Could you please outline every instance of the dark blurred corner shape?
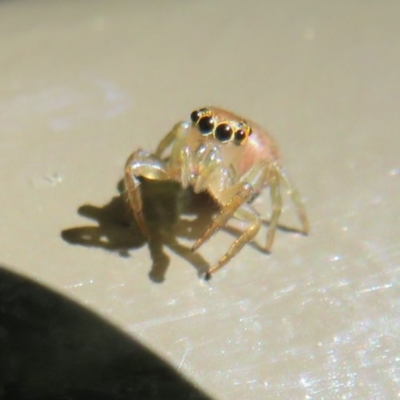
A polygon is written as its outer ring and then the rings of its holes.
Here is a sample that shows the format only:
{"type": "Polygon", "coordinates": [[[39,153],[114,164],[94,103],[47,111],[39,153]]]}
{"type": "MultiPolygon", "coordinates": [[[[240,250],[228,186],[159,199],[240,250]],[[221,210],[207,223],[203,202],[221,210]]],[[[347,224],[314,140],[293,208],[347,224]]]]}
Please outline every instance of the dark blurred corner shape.
{"type": "Polygon", "coordinates": [[[19,276],[0,266],[0,399],[9,400],[37,400],[41,399],[58,400],[98,400],[107,399],[114,400],[137,399],[211,399],[190,384],[171,367],[137,342],[94,314],[62,296],[23,277],[19,276]]]}

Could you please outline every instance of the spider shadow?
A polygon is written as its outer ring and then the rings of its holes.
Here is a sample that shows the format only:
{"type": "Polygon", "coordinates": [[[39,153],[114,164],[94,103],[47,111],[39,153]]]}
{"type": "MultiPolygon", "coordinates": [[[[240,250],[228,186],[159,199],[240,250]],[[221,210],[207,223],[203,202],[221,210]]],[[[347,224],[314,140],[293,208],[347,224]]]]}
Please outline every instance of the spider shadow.
{"type": "MultiPolygon", "coordinates": [[[[149,238],[144,237],[129,208],[124,195],[123,181],[118,182],[119,195],[114,197],[106,204],[100,207],[87,204],[78,207],[78,214],[95,221],[98,225],[88,225],[64,229],[61,233],[62,239],[71,244],[100,248],[117,253],[122,257],[130,257],[130,251],[142,247],[147,243],[152,261],[149,277],[154,282],[160,283],[164,281],[166,272],[170,264],[170,259],[164,249],[167,248],[189,262],[197,271],[199,276],[207,278],[210,265],[198,252],[193,253],[191,248],[180,243],[178,238],[194,241],[202,235],[210,224],[219,207],[213,199],[206,193],[196,194],[190,189],[182,189],[178,183],[169,181],[153,181],[142,178],[142,194],[145,218],[148,226],[149,238]]],[[[229,224],[222,229],[236,238],[243,234],[243,229],[229,224]]],[[[253,241],[248,244],[259,251],[269,254],[259,242],[253,241]]],[[[277,229],[292,233],[302,233],[298,230],[284,225],[279,225],[277,229]]],[[[263,220],[263,225],[269,226],[269,221],[263,220]]]]}
{"type": "Polygon", "coordinates": [[[100,207],[88,204],[84,204],[78,208],[78,214],[95,221],[98,225],[89,225],[74,227],[62,230],[61,235],[64,240],[71,244],[100,248],[117,253],[122,257],[130,257],[130,251],[142,247],[147,243],[152,261],[152,265],[149,274],[151,280],[158,283],[165,281],[165,275],[170,263],[170,259],[163,249],[167,248],[187,261],[196,268],[199,276],[204,276],[210,267],[206,260],[198,253],[193,253],[189,247],[179,243],[178,238],[182,238],[193,241],[202,235],[211,222],[213,215],[220,209],[208,194],[194,194],[191,189],[184,190],[176,182],[162,182],[142,179],[142,193],[145,218],[147,222],[150,235],[148,239],[143,236],[129,209],[124,194],[124,189],[122,180],[118,185],[119,195],[114,197],[106,204],[100,207]]]}

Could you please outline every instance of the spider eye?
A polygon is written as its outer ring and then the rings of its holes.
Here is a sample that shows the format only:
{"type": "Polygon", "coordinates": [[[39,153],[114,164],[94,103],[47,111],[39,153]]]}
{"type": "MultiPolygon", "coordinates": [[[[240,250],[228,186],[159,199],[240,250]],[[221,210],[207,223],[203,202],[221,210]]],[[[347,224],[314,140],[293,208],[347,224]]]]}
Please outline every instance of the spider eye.
{"type": "Polygon", "coordinates": [[[205,135],[211,134],[210,133],[213,131],[214,127],[214,119],[210,116],[205,116],[201,118],[200,118],[198,122],[198,127],[201,133],[205,135]]]}
{"type": "Polygon", "coordinates": [[[192,122],[196,123],[200,118],[201,114],[201,112],[196,110],[191,113],[190,117],[192,121],[192,122]]]}
{"type": "Polygon", "coordinates": [[[235,136],[234,136],[236,144],[242,144],[243,142],[246,138],[247,137],[246,132],[244,129],[239,129],[239,130],[235,132],[235,136]]]}
{"type": "Polygon", "coordinates": [[[229,124],[223,123],[219,125],[218,125],[215,131],[215,138],[221,142],[227,142],[231,140],[233,131],[232,130],[232,129],[229,124]]]}

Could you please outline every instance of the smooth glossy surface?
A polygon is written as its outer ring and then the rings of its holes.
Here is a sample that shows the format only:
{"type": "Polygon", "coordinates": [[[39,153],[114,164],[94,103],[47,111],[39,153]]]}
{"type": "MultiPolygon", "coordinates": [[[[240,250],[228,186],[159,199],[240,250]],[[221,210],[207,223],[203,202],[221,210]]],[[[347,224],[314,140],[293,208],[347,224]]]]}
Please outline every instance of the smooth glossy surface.
{"type": "MultiPolygon", "coordinates": [[[[41,283],[92,310],[150,348],[215,399],[396,399],[400,391],[399,269],[400,265],[400,121],[398,109],[400,102],[400,4],[395,1],[309,1],[264,2],[96,1],[36,1],[0,1],[0,210],[0,264],[41,283]],[[153,150],[171,125],[201,104],[218,104],[258,122],[275,135],[291,175],[305,197],[313,232],[308,239],[278,231],[272,255],[266,256],[249,245],[207,284],[197,278],[197,270],[208,260],[216,260],[232,240],[231,234],[222,232],[194,258],[189,248],[210,216],[199,206],[192,208],[189,196],[175,193],[173,187],[148,189],[153,195],[153,228],[160,234],[149,246],[138,233],[129,234],[116,187],[128,153],[139,147],[153,150]],[[170,205],[178,201],[186,221],[174,225],[176,215],[170,205]]],[[[287,211],[287,224],[295,223],[295,216],[287,211]]]]}

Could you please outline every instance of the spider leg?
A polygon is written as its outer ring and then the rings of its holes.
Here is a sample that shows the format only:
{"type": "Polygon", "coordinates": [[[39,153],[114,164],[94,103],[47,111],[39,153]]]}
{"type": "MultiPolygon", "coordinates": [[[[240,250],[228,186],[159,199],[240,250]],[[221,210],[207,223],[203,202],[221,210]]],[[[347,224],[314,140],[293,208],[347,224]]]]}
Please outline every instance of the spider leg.
{"type": "Polygon", "coordinates": [[[270,170],[269,178],[270,190],[271,201],[272,207],[272,213],[269,228],[267,234],[267,238],[265,248],[266,251],[270,251],[270,249],[273,243],[278,223],[278,221],[282,211],[282,200],[280,191],[280,187],[279,176],[277,166],[273,165],[270,170]]]}
{"type": "Polygon", "coordinates": [[[277,171],[279,177],[283,182],[287,189],[287,191],[293,202],[295,206],[298,217],[302,226],[303,233],[306,235],[309,233],[309,224],[307,216],[305,210],[303,202],[299,193],[293,185],[289,179],[286,173],[282,168],[278,168],[277,171]]]}
{"type": "Polygon", "coordinates": [[[240,182],[225,191],[225,196],[232,193],[233,190],[234,192],[230,199],[221,210],[219,214],[215,217],[209,227],[200,238],[196,241],[192,247],[192,251],[196,251],[199,247],[221,228],[232,216],[238,208],[248,201],[254,192],[252,186],[248,183],[244,182],[240,182]]]}
{"type": "Polygon", "coordinates": [[[211,268],[206,274],[206,278],[210,278],[211,274],[218,270],[230,261],[244,246],[244,245],[250,241],[256,236],[260,229],[261,225],[261,219],[254,209],[248,204],[244,204],[234,213],[234,217],[246,221],[250,223],[250,226],[242,234],[231,246],[228,251],[224,256],[220,258],[216,265],[211,268]]]}
{"type": "Polygon", "coordinates": [[[162,140],[156,149],[155,156],[161,158],[168,147],[172,145],[171,153],[168,159],[168,171],[172,178],[180,182],[183,188],[187,188],[190,184],[191,174],[193,167],[193,158],[190,150],[188,146],[185,146],[185,141],[190,125],[186,122],[181,122],[176,124],[168,134],[162,140]]]}
{"type": "Polygon", "coordinates": [[[268,176],[270,169],[270,163],[264,160],[257,164],[246,173],[238,183],[222,191],[220,195],[220,200],[224,205],[219,214],[215,217],[210,226],[202,236],[196,241],[192,247],[192,251],[195,251],[206,241],[231,218],[239,207],[248,202],[253,195],[261,189],[268,176]]]}
{"type": "Polygon", "coordinates": [[[147,151],[142,150],[138,150],[131,155],[128,159],[125,168],[124,180],[127,198],[136,220],[143,234],[147,237],[149,237],[149,233],[143,213],[143,205],[141,189],[141,181],[137,178],[142,177],[154,180],[167,180],[172,179],[166,169],[165,163],[147,151]]]}
{"type": "Polygon", "coordinates": [[[157,149],[155,155],[159,158],[167,147],[172,144],[171,152],[167,162],[168,172],[171,178],[181,183],[182,188],[187,188],[191,182],[191,175],[193,168],[193,157],[190,148],[185,145],[187,135],[190,125],[186,122],[182,122],[175,125],[171,131],[161,142],[157,149]]]}
{"type": "Polygon", "coordinates": [[[176,124],[175,124],[173,128],[171,130],[161,141],[158,145],[156,150],[154,154],[158,157],[162,159],[163,154],[168,147],[180,136],[181,136],[182,132],[187,130],[189,126],[189,124],[185,122],[180,122],[176,124]]]}
{"type": "Polygon", "coordinates": [[[272,208],[272,213],[266,240],[265,250],[269,252],[274,240],[275,234],[278,224],[279,218],[282,212],[282,199],[280,189],[280,181],[279,168],[278,164],[269,162],[264,160],[258,164],[247,172],[242,178],[249,182],[254,188],[256,193],[268,184],[270,188],[270,192],[272,208]]]}

